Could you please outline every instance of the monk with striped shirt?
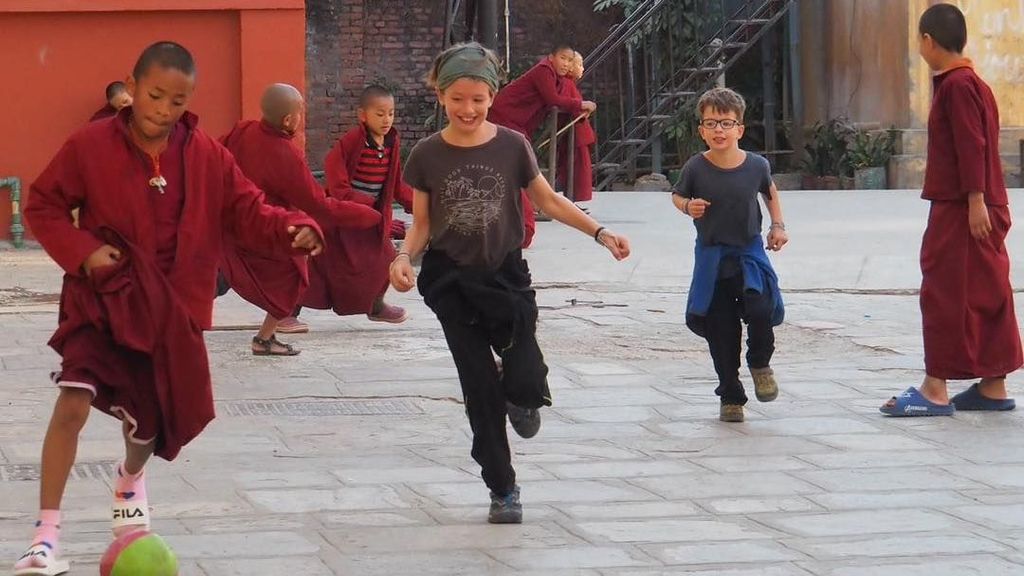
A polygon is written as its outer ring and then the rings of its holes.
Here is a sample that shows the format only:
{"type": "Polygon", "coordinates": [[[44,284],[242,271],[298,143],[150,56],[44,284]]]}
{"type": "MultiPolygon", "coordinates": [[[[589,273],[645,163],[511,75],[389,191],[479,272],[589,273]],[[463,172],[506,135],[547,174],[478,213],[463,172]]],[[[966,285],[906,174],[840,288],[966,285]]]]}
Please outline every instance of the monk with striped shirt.
{"type": "Polygon", "coordinates": [[[318,309],[331,309],[338,315],[365,314],[373,321],[400,323],[408,318],[403,308],[385,303],[383,296],[389,285],[389,266],[396,254],[391,240],[393,235],[404,236],[404,227],[393,220],[392,205],[397,201],[411,214],[412,191],[402,180],[401,174],[398,131],[393,127],[395,104],[394,98],[389,89],[374,85],[365,89],[360,96],[358,114],[360,124],[342,136],[326,157],[324,165],[329,197],[359,202],[376,209],[382,216],[380,224],[372,228],[356,230],[348,229],[326,233],[324,255],[310,260],[310,284],[302,301],[303,306],[318,309]]]}

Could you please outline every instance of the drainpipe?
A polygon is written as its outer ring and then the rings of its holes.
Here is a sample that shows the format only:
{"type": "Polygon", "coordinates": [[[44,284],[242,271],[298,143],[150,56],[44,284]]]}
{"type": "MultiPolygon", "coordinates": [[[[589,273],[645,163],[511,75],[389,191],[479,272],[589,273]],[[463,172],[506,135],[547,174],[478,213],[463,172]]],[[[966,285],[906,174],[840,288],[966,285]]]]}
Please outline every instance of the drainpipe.
{"type": "Polygon", "coordinates": [[[20,211],[21,187],[21,182],[19,178],[13,177],[0,178],[0,189],[5,188],[10,188],[10,193],[12,208],[10,231],[14,248],[22,248],[24,244],[23,240],[24,228],[20,211]]]}
{"type": "Polygon", "coordinates": [[[790,79],[790,89],[792,112],[791,147],[794,151],[794,158],[799,158],[803,154],[805,139],[804,131],[805,117],[804,110],[803,87],[802,56],[800,19],[802,6],[800,0],[796,0],[790,7],[788,16],[790,79]]]}
{"type": "Polygon", "coordinates": [[[498,9],[497,0],[479,0],[476,2],[477,14],[477,39],[484,46],[493,50],[498,50],[498,9]]]}

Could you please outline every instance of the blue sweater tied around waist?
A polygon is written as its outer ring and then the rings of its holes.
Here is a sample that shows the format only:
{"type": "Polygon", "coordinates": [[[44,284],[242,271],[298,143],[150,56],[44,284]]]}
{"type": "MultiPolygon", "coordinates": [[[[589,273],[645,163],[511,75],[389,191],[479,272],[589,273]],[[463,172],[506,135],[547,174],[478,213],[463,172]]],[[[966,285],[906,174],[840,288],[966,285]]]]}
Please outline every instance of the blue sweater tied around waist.
{"type": "Polygon", "coordinates": [[[738,261],[744,281],[744,290],[771,295],[773,306],[771,320],[773,326],[779,326],[784,321],[784,307],[777,276],[768,258],[761,236],[757,235],[744,247],[720,245],[705,245],[698,236],[695,245],[695,261],[693,275],[687,301],[686,314],[687,326],[699,336],[704,336],[704,322],[714,295],[720,265],[723,259],[734,258],[738,261]]]}

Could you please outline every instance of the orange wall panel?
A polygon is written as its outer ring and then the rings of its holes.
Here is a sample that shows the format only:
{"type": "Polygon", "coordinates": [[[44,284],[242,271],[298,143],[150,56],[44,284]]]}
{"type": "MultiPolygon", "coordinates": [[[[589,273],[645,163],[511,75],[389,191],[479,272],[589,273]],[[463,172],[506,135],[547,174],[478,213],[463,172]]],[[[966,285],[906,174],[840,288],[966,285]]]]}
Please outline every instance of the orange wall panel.
{"type": "MultiPolygon", "coordinates": [[[[7,118],[0,140],[0,177],[15,176],[23,180],[23,206],[30,185],[68,136],[104,104],[103,89],[109,81],[126,79],[143,47],[159,40],[173,40],[186,46],[197,60],[197,90],[190,109],[200,116],[200,128],[218,138],[242,118],[259,118],[259,95],[268,82],[285,81],[303,89],[305,37],[304,11],[300,0],[210,1],[204,5],[223,9],[185,10],[189,1],[174,2],[153,0],[77,2],[73,0],[0,0],[0,64],[6,82],[0,92],[0,108],[7,118]],[[241,7],[275,8],[266,10],[237,10],[241,7]],[[97,5],[118,11],[96,12],[97,5]],[[156,10],[161,4],[169,9],[156,10]]],[[[0,239],[8,238],[11,206],[5,190],[0,192],[0,239]]]]}
{"type": "Polygon", "coordinates": [[[174,10],[234,10],[281,9],[304,10],[304,0],[0,0],[0,12],[84,12],[174,10]]]}
{"type": "MultiPolygon", "coordinates": [[[[304,95],[305,71],[305,14],[301,11],[243,11],[240,15],[241,39],[241,92],[242,96],[241,109],[242,119],[256,119],[261,116],[260,100],[263,90],[271,83],[285,83],[293,85],[304,95]]],[[[301,150],[305,150],[304,136],[300,133],[294,142],[301,150]]]]}

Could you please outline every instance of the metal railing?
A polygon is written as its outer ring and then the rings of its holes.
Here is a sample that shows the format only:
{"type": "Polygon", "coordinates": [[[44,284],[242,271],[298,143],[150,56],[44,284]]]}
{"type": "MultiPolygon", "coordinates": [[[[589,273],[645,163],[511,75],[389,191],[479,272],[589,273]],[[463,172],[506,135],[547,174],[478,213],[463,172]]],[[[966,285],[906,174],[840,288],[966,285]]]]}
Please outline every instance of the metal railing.
{"type": "Polygon", "coordinates": [[[687,119],[700,93],[722,81],[724,73],[769,31],[789,9],[794,0],[704,0],[700,2],[701,12],[695,15],[693,6],[699,3],[680,0],[646,0],[584,61],[587,68],[580,88],[586,98],[598,102],[598,111],[594,118],[598,139],[594,155],[595,189],[605,189],[618,178],[634,179],[640,168],[660,172],[664,131],[667,126],[687,119]],[[692,28],[689,39],[680,37],[679,31],[687,22],[692,28]]]}
{"type": "MultiPolygon", "coordinates": [[[[664,134],[667,126],[687,119],[699,94],[723,80],[725,73],[785,15],[794,0],[644,0],[594,49],[584,59],[585,73],[580,83],[584,98],[598,102],[598,111],[590,117],[598,136],[593,155],[595,189],[605,189],[617,179],[633,180],[641,169],[661,172],[664,134]],[[688,38],[681,38],[678,32],[686,22],[693,27],[688,38]]],[[[559,112],[552,110],[545,131],[549,136],[546,169],[552,183],[556,182],[560,138],[569,138],[566,181],[567,196],[573,191],[574,129],[567,130],[568,135],[558,136],[559,112]]],[[[445,0],[444,46],[449,44],[461,0],[445,0]]],[[[440,122],[440,109],[434,118],[440,122]]]]}

